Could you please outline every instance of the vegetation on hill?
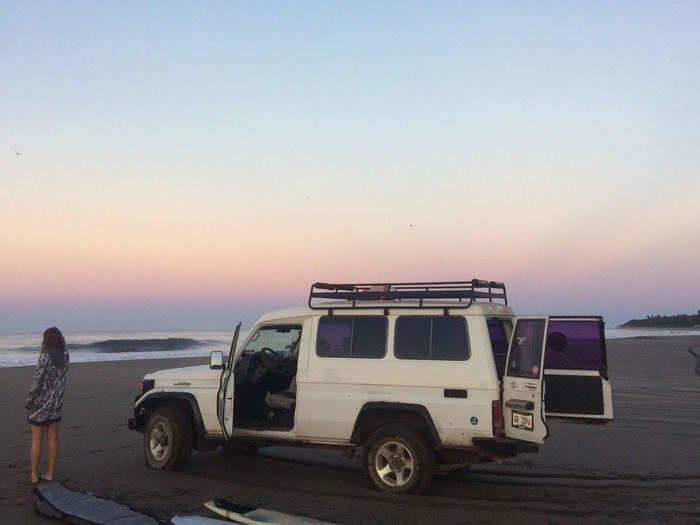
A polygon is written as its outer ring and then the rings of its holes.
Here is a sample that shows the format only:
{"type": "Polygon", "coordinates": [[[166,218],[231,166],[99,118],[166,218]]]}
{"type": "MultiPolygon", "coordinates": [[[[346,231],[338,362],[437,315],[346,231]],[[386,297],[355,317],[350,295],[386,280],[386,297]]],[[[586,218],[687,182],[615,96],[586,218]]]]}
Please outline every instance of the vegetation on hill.
{"type": "Polygon", "coordinates": [[[662,328],[689,328],[700,327],[700,310],[695,314],[679,314],[670,316],[654,315],[648,316],[644,319],[633,319],[623,324],[622,327],[627,327],[662,328]]]}

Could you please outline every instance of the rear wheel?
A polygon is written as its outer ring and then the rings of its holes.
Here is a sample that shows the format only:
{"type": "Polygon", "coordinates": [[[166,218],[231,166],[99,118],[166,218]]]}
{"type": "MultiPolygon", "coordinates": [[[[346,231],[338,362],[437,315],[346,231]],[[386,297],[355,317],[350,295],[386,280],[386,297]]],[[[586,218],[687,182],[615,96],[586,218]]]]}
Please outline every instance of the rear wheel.
{"type": "Polygon", "coordinates": [[[409,427],[394,425],[387,425],[376,430],[367,441],[365,464],[369,478],[374,486],[383,492],[391,494],[418,493],[425,491],[432,481],[434,474],[434,454],[424,437],[416,430],[409,427]]]}
{"type": "Polygon", "coordinates": [[[190,458],[193,438],[191,425],[188,414],[181,409],[174,407],[163,407],[154,411],[149,418],[144,433],[144,450],[149,466],[157,470],[179,470],[187,464],[190,458]]]}

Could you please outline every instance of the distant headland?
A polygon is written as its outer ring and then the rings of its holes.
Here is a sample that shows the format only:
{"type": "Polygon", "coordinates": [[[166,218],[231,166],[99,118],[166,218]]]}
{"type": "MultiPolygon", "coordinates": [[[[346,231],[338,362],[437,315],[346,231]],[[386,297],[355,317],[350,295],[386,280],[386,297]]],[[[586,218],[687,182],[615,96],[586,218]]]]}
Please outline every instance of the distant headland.
{"type": "Polygon", "coordinates": [[[634,328],[700,328],[700,310],[695,314],[680,314],[668,316],[656,315],[647,316],[645,319],[632,319],[621,325],[621,327],[634,328]]]}

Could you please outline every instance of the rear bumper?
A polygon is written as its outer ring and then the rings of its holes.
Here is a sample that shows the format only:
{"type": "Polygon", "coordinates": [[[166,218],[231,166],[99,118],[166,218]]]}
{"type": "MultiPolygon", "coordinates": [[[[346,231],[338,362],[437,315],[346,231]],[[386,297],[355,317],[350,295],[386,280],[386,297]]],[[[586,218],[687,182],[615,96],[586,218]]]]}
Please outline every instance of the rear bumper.
{"type": "Polygon", "coordinates": [[[530,442],[508,438],[474,438],[473,443],[481,455],[493,459],[503,459],[515,456],[522,453],[536,453],[539,449],[538,445],[530,442]]]}

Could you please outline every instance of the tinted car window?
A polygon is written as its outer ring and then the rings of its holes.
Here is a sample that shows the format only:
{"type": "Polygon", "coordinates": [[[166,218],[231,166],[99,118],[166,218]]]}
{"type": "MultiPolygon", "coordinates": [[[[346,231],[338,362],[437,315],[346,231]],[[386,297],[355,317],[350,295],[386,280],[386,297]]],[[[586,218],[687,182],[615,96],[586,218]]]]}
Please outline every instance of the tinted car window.
{"type": "Polygon", "coordinates": [[[353,317],[331,317],[329,316],[320,318],[317,341],[317,355],[324,357],[350,357],[352,333],[353,317]]]}
{"type": "Polygon", "coordinates": [[[430,355],[430,359],[437,360],[466,360],[468,356],[468,347],[466,327],[466,320],[462,317],[436,317],[432,319],[432,341],[430,355]]]}
{"type": "Polygon", "coordinates": [[[498,377],[502,379],[505,369],[505,364],[508,348],[508,344],[504,321],[501,319],[492,318],[487,320],[487,323],[492,350],[497,370],[498,377]]]}
{"type": "Polygon", "coordinates": [[[321,357],[345,357],[368,358],[382,358],[386,354],[387,320],[384,316],[359,316],[355,317],[345,316],[340,317],[327,316],[320,318],[317,339],[317,355],[321,357]]]}
{"type": "Polygon", "coordinates": [[[467,360],[469,353],[466,320],[462,317],[425,317],[403,316],[396,320],[394,356],[400,359],[467,360]]]}
{"type": "Polygon", "coordinates": [[[561,321],[550,319],[547,337],[547,344],[545,356],[545,368],[556,369],[604,370],[604,348],[600,321],[575,321],[565,320],[561,321]]]}
{"type": "Polygon", "coordinates": [[[487,323],[493,354],[507,354],[508,347],[506,334],[502,319],[487,319],[487,323]]]}
{"type": "Polygon", "coordinates": [[[430,341],[431,319],[428,317],[409,317],[399,317],[396,322],[396,328],[394,355],[398,358],[405,359],[428,359],[430,354],[430,341]]]}
{"type": "Polygon", "coordinates": [[[385,317],[373,317],[359,316],[354,318],[354,323],[351,353],[352,357],[365,358],[383,358],[386,352],[387,320],[385,317]]]}
{"type": "Polygon", "coordinates": [[[511,349],[507,369],[507,375],[517,377],[538,378],[540,375],[540,369],[542,346],[544,335],[544,329],[545,321],[542,319],[522,319],[517,322],[511,345],[511,349]]]}

